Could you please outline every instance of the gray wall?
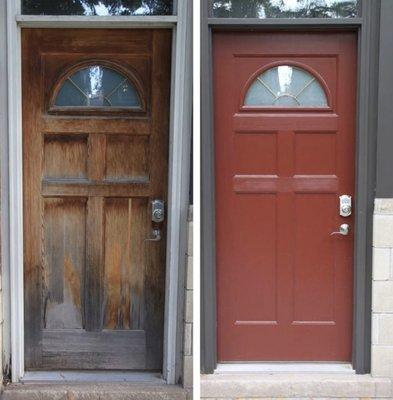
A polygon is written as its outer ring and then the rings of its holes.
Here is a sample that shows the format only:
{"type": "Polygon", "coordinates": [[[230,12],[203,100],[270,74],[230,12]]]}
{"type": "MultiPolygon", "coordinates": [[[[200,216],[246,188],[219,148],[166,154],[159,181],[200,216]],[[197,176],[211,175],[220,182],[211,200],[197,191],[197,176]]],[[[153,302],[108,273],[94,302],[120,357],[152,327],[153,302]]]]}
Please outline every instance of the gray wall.
{"type": "Polygon", "coordinates": [[[381,0],[380,42],[379,69],[379,94],[378,102],[379,108],[378,112],[377,167],[377,171],[376,198],[393,198],[393,53],[392,49],[393,41],[393,0],[381,0]]]}

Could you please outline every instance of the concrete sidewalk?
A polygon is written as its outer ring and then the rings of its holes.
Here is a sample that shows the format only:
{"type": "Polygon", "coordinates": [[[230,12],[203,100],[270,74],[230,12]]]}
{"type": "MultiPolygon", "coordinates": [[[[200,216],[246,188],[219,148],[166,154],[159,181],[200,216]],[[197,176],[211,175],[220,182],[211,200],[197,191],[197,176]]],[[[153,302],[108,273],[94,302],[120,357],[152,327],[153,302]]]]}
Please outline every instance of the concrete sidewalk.
{"type": "Polygon", "coordinates": [[[310,373],[306,374],[288,373],[217,373],[210,375],[203,375],[201,379],[201,398],[212,400],[223,399],[227,400],[240,399],[295,399],[358,399],[362,398],[373,399],[392,399],[392,380],[385,378],[374,378],[369,375],[341,374],[333,373],[328,374],[310,373]]]}
{"type": "Polygon", "coordinates": [[[39,383],[31,383],[27,384],[12,384],[5,387],[0,400],[186,400],[186,391],[182,388],[178,386],[149,384],[127,383],[91,383],[87,384],[79,383],[58,384],[54,383],[47,384],[39,383]]]}

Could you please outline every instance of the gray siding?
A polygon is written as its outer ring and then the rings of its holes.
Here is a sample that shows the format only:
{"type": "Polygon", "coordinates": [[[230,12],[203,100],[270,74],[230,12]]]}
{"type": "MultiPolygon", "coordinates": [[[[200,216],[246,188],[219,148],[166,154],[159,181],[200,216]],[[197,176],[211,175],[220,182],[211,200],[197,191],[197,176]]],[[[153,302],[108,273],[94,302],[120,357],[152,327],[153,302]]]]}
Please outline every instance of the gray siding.
{"type": "Polygon", "coordinates": [[[377,173],[376,198],[393,198],[393,105],[392,101],[393,97],[393,54],[392,50],[393,36],[393,1],[389,0],[381,0],[380,42],[379,67],[379,90],[378,101],[379,105],[378,116],[378,134],[377,157],[377,173]]]}

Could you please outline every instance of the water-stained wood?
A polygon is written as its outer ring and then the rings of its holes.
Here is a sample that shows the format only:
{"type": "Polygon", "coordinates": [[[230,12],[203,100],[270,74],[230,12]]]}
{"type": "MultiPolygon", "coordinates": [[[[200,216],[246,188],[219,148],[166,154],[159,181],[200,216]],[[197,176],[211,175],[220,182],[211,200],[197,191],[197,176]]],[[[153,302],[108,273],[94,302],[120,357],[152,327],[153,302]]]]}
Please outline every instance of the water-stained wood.
{"type": "Polygon", "coordinates": [[[43,323],[44,329],[61,329],[82,328],[83,324],[82,301],[83,274],[85,265],[86,211],[86,198],[77,199],[47,198],[44,202],[44,238],[43,293],[44,308],[43,323]]]}
{"type": "Polygon", "coordinates": [[[145,331],[141,330],[105,330],[98,332],[87,332],[81,329],[63,331],[46,329],[43,333],[43,359],[48,368],[59,369],[73,369],[76,363],[82,369],[115,369],[119,370],[140,369],[140,365],[146,365],[146,339],[145,331]],[[98,347],[101,351],[96,351],[98,347]]]}
{"type": "Polygon", "coordinates": [[[102,328],[102,313],[103,291],[103,272],[104,238],[104,226],[105,222],[103,214],[103,209],[104,199],[101,197],[90,197],[88,201],[87,226],[86,246],[87,244],[86,258],[85,281],[86,279],[84,296],[85,298],[85,329],[89,331],[100,331],[102,328]]]}
{"type": "Polygon", "coordinates": [[[126,199],[112,198],[106,200],[105,209],[105,243],[105,293],[104,328],[109,329],[140,329],[143,321],[143,298],[144,292],[143,288],[145,271],[146,247],[144,240],[149,233],[143,227],[143,222],[147,217],[146,212],[147,208],[146,199],[126,199]]]}
{"type": "MultiPolygon", "coordinates": [[[[24,233],[25,329],[25,360],[27,369],[160,369],[162,365],[165,271],[165,235],[160,242],[145,242],[153,227],[149,202],[155,198],[167,200],[167,172],[171,34],[170,30],[72,30],[22,29],[23,72],[24,233]],[[90,60],[106,60],[139,77],[145,108],[138,115],[134,112],[106,112],[102,115],[78,111],[77,115],[59,110],[53,113],[49,110],[49,100],[64,71],[90,60]]],[[[165,233],[165,223],[159,226],[165,233]]]]}

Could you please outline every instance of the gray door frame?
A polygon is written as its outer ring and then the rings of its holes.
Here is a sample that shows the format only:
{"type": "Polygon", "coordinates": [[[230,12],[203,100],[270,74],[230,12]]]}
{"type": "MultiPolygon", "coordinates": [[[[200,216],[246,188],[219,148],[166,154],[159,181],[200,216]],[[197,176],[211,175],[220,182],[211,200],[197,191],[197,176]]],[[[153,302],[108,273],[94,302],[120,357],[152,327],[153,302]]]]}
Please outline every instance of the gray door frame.
{"type": "Polygon", "coordinates": [[[371,356],[371,303],[373,214],[376,176],[376,157],[378,102],[378,69],[380,0],[360,0],[360,18],[336,19],[282,19],[210,18],[208,1],[201,2],[202,25],[201,30],[201,75],[203,79],[201,83],[201,167],[201,287],[201,369],[203,373],[212,374],[217,366],[217,338],[215,246],[215,199],[214,194],[215,182],[214,159],[213,102],[212,81],[212,36],[215,31],[224,30],[312,31],[351,30],[358,33],[358,85],[356,143],[356,176],[354,270],[354,300],[352,365],[358,375],[370,372],[371,356]]]}

